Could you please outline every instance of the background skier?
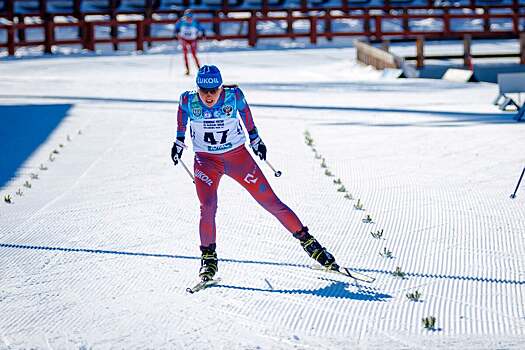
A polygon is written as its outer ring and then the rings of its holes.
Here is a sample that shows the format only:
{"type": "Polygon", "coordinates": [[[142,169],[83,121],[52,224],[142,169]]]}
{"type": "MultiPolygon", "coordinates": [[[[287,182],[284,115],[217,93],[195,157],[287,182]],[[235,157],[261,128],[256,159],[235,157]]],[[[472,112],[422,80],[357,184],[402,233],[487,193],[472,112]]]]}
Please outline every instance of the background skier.
{"type": "Polygon", "coordinates": [[[197,56],[197,44],[198,40],[204,37],[205,30],[195,18],[191,9],[187,9],[184,13],[183,17],[176,22],[175,27],[175,32],[182,47],[185,65],[185,74],[189,76],[190,72],[188,57],[188,50],[190,50],[197,68],[200,68],[200,63],[197,56]]]}

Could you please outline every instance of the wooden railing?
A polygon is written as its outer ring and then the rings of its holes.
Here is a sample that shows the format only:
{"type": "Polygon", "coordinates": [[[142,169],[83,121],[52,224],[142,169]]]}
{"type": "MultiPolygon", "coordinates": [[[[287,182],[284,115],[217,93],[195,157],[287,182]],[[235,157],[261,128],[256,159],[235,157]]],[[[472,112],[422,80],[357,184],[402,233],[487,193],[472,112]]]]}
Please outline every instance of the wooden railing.
{"type": "MultiPolygon", "coordinates": [[[[225,17],[203,18],[200,22],[212,24],[214,31],[207,34],[206,40],[246,39],[250,46],[255,46],[260,39],[275,38],[308,38],[311,43],[315,44],[319,38],[333,39],[335,37],[365,37],[371,40],[379,41],[390,38],[414,39],[422,36],[426,38],[463,38],[466,34],[474,38],[492,38],[511,37],[516,38],[524,28],[520,28],[520,21],[525,18],[525,13],[517,13],[497,14],[489,13],[453,14],[445,13],[411,14],[405,13],[396,15],[392,14],[372,15],[366,13],[353,15],[341,14],[333,15],[328,12],[317,15],[296,14],[290,11],[285,15],[275,15],[269,16],[253,13],[247,17],[241,18],[225,17]],[[493,31],[484,27],[480,30],[454,30],[451,21],[455,19],[473,20],[478,19],[490,21],[496,19],[506,19],[512,22],[512,28],[508,30],[493,31]],[[407,22],[418,19],[430,19],[441,22],[442,29],[438,31],[434,30],[414,30],[408,25],[398,31],[385,31],[383,25],[385,21],[392,21],[407,22]],[[334,31],[332,25],[334,21],[345,20],[350,19],[359,20],[362,24],[362,29],[354,31],[334,31]],[[258,25],[269,21],[282,21],[285,25],[282,33],[268,33],[257,30],[258,25]],[[220,27],[229,23],[237,23],[247,29],[244,33],[224,34],[220,27]],[[297,21],[305,21],[309,23],[308,29],[299,32],[294,30],[293,25],[297,21]],[[318,30],[318,23],[322,23],[323,30],[318,30]]],[[[110,43],[117,49],[120,43],[134,42],[137,50],[144,50],[144,43],[149,44],[154,42],[171,41],[175,39],[173,35],[161,37],[153,36],[150,29],[152,25],[174,24],[176,20],[169,19],[159,20],[147,18],[140,20],[131,20],[119,21],[115,19],[102,21],[87,21],[83,19],[69,23],[57,23],[50,21],[34,24],[23,24],[14,22],[0,25],[0,31],[7,31],[6,40],[0,43],[0,48],[7,48],[9,55],[14,55],[18,47],[43,45],[45,53],[51,53],[53,46],[77,44],[88,50],[95,50],[97,44],[110,43]],[[44,40],[34,41],[28,41],[14,34],[31,28],[43,31],[44,40]],[[62,27],[77,27],[80,34],[77,38],[67,39],[56,38],[56,29],[62,27]],[[135,28],[133,36],[124,38],[118,36],[117,26],[130,26],[135,28]],[[110,27],[112,35],[108,38],[100,38],[96,36],[96,27],[110,27]]]]}

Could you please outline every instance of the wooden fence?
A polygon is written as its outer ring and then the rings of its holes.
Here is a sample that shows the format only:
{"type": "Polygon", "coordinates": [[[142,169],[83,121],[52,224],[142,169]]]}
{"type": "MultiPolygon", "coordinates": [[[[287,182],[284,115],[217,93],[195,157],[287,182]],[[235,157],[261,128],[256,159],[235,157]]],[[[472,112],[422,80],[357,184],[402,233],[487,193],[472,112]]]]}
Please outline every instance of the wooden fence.
{"type": "MultiPolygon", "coordinates": [[[[213,27],[213,33],[208,33],[206,40],[246,39],[250,46],[255,46],[258,40],[273,38],[307,38],[312,44],[316,44],[319,38],[332,39],[336,37],[364,37],[370,40],[379,41],[390,38],[414,39],[418,37],[452,39],[462,39],[466,34],[474,38],[517,38],[522,30],[519,22],[525,19],[525,12],[501,13],[463,13],[459,14],[443,13],[422,13],[382,14],[374,15],[366,13],[348,15],[343,13],[332,14],[328,12],[309,15],[289,11],[283,16],[281,11],[275,15],[264,15],[254,12],[243,18],[225,17],[204,18],[199,20],[204,24],[209,22],[213,27]],[[480,30],[454,30],[451,22],[458,19],[488,21],[506,19],[512,23],[511,29],[496,31],[484,27],[480,30]],[[409,23],[413,20],[433,20],[441,23],[441,30],[424,30],[412,29],[409,23]],[[359,30],[333,31],[333,22],[345,20],[358,20],[362,25],[359,30]],[[279,21],[285,24],[283,32],[271,33],[258,30],[258,26],[266,22],[274,22],[279,21]],[[244,33],[224,34],[221,27],[229,23],[236,23],[248,29],[244,33]],[[407,24],[400,31],[385,31],[383,25],[386,21],[396,21],[407,24]],[[296,21],[308,22],[307,30],[296,31],[293,26],[296,21]]],[[[57,23],[53,21],[31,24],[13,23],[0,25],[0,31],[7,31],[6,40],[0,43],[0,48],[7,48],[8,55],[14,55],[17,48],[29,46],[42,46],[45,53],[51,53],[53,46],[77,44],[88,50],[96,50],[96,44],[111,43],[116,50],[119,44],[133,42],[137,50],[143,50],[145,44],[175,40],[174,35],[166,36],[154,36],[150,28],[154,25],[175,24],[175,19],[156,19],[147,18],[138,20],[120,20],[88,21],[83,19],[68,23],[57,23]],[[78,37],[66,39],[56,38],[56,29],[63,27],[78,27],[78,37]],[[43,40],[29,41],[15,33],[28,29],[37,29],[43,32],[43,40]],[[118,26],[127,26],[134,27],[134,35],[126,37],[118,37],[118,26]],[[111,33],[111,37],[96,37],[97,27],[109,27],[111,33]]]]}

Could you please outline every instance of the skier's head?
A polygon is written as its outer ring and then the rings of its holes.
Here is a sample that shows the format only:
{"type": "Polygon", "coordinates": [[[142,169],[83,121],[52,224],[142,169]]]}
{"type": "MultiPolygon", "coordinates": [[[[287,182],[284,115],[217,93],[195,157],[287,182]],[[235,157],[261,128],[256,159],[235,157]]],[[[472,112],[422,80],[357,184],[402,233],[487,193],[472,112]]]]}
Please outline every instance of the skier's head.
{"type": "Polygon", "coordinates": [[[190,21],[193,17],[193,11],[190,9],[186,9],[183,14],[183,15],[186,19],[190,19],[190,21]]]}
{"type": "Polygon", "coordinates": [[[222,84],[222,79],[221,74],[218,68],[214,65],[203,65],[199,70],[196,79],[197,86],[201,89],[215,89],[219,88],[222,84]]]}
{"type": "Polygon", "coordinates": [[[219,70],[216,66],[212,65],[204,65],[199,69],[196,80],[199,96],[204,103],[210,108],[218,102],[220,95],[222,82],[222,78],[219,70]]]}

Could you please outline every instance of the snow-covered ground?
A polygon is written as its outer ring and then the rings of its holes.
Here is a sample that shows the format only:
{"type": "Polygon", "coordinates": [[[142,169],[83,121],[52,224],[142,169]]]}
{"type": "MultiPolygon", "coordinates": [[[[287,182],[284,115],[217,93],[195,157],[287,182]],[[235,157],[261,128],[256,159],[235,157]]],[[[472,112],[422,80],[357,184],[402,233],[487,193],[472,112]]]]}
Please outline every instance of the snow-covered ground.
{"type": "MultiPolygon", "coordinates": [[[[12,204],[0,204],[0,349],[40,348],[59,349],[151,348],[178,349],[308,349],[405,348],[520,349],[525,348],[525,185],[510,199],[525,161],[525,126],[491,104],[497,93],[496,85],[454,83],[436,80],[384,80],[378,72],[354,64],[354,49],[270,50],[201,53],[204,62],[218,64],[227,83],[239,83],[250,103],[261,135],[269,149],[269,161],[284,173],[279,179],[261,162],[278,196],[296,212],[313,234],[334,254],[340,263],[378,279],[371,286],[339,276],[309,269],[311,262],[297,242],[232,179],[222,178],[217,218],[220,285],[189,296],[184,290],[196,282],[199,265],[198,232],[199,207],[192,182],[181,166],[174,167],[169,156],[175,129],[175,115],[179,93],[194,86],[194,77],[183,77],[181,57],[164,54],[127,56],[65,57],[3,61],[0,67],[0,149],[2,156],[1,196],[11,195],[12,204]],[[423,329],[422,317],[436,317],[435,330],[423,329]],[[410,301],[405,294],[421,292],[421,301],[410,301]],[[315,145],[306,146],[304,132],[309,131],[315,145]],[[399,267],[405,278],[392,274],[399,267]],[[382,230],[379,240],[370,234],[382,230]],[[355,209],[358,199],[364,210],[355,209]],[[369,214],[373,223],[362,221],[369,214]],[[390,251],[390,258],[379,255],[390,251]]],[[[187,151],[182,158],[192,165],[192,151],[187,151]]]]}

